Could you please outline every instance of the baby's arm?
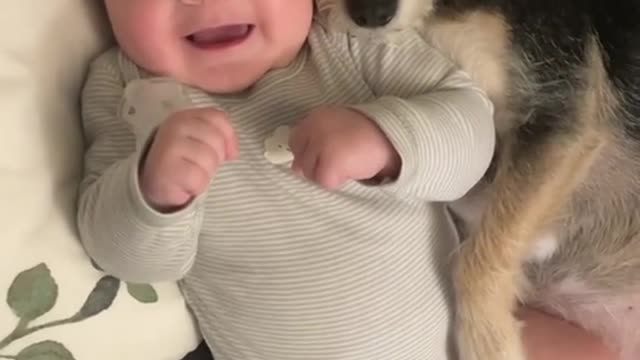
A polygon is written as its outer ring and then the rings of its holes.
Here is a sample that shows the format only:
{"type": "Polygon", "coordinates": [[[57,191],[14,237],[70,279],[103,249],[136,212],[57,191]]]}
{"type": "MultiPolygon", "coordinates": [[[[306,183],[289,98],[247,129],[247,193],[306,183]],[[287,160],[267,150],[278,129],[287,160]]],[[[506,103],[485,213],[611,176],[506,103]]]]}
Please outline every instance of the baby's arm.
{"type": "Polygon", "coordinates": [[[353,39],[350,48],[354,59],[377,99],[369,103],[352,106],[376,122],[393,144],[402,159],[402,167],[397,181],[385,186],[391,191],[424,198],[430,201],[451,201],[463,196],[479,181],[486,171],[493,156],[495,141],[492,104],[482,91],[474,86],[466,74],[455,69],[450,62],[416,35],[409,36],[399,44],[376,43],[369,39],[359,43],[353,39]]]}
{"type": "Polygon", "coordinates": [[[128,281],[141,282],[170,281],[182,278],[192,265],[196,251],[198,234],[202,217],[201,205],[196,201],[178,212],[167,214],[159,213],[146,204],[140,192],[138,173],[141,155],[136,150],[136,140],[130,126],[118,116],[118,109],[123,92],[123,83],[115,63],[115,53],[107,53],[93,63],[82,96],[82,113],[86,147],[84,177],[80,186],[77,219],[81,240],[89,255],[107,272],[128,281]]]}

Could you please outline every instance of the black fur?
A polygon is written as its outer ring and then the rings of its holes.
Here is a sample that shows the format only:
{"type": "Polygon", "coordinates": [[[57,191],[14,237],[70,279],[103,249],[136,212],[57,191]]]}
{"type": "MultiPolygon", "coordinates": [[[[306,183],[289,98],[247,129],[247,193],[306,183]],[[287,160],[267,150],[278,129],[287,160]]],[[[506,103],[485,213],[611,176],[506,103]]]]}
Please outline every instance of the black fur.
{"type": "MultiPolygon", "coordinates": [[[[528,265],[527,273],[532,292],[526,300],[561,313],[566,309],[573,309],[583,301],[596,301],[588,311],[600,311],[614,326],[591,323],[591,330],[601,333],[625,355],[624,359],[638,359],[640,355],[638,340],[623,339],[610,329],[632,327],[624,322],[628,314],[608,313],[621,303],[607,304],[605,299],[629,295],[629,309],[637,308],[640,290],[640,0],[433,0],[433,13],[440,19],[458,20],[474,12],[499,15],[508,28],[509,42],[507,69],[507,94],[498,94],[508,111],[510,128],[499,135],[497,155],[485,179],[503,185],[494,187],[492,201],[503,206],[495,206],[482,221],[502,224],[500,215],[527,214],[526,210],[543,203],[541,213],[550,214],[536,219],[532,226],[541,231],[550,224],[561,243],[553,257],[528,265]],[[594,161],[584,161],[588,173],[584,176],[559,175],[568,188],[568,195],[538,199],[545,186],[563,188],[552,181],[558,172],[562,152],[574,151],[567,159],[579,158],[581,145],[588,146],[594,130],[605,144],[593,152],[594,161]],[[577,279],[585,284],[593,298],[568,301],[574,294],[561,293],[566,301],[545,298],[545,290],[554,289],[565,279],[577,279]],[[599,113],[589,119],[583,118],[586,107],[599,113]],[[589,96],[601,89],[607,96],[589,96]],[[601,57],[598,63],[594,65],[593,55],[601,57]],[[602,76],[605,84],[596,83],[602,76]],[[594,39],[598,48],[594,52],[594,39]]],[[[398,0],[381,0],[371,1],[345,0],[350,18],[357,18],[362,7],[381,7],[377,10],[398,8],[398,0]]],[[[483,244],[489,253],[513,240],[508,235],[499,242],[483,244]]],[[[484,264],[472,269],[490,270],[484,264]]],[[[578,314],[571,321],[583,322],[578,314]]],[[[509,218],[513,222],[522,221],[516,217],[509,218]]]]}
{"type": "MultiPolygon", "coordinates": [[[[629,137],[640,141],[640,1],[635,0],[435,0],[435,8],[446,16],[456,16],[474,10],[482,10],[500,13],[512,28],[514,52],[523,54],[535,67],[529,69],[534,79],[540,86],[533,94],[529,92],[526,98],[511,99],[518,102],[531,102],[518,104],[518,108],[534,109],[535,113],[529,113],[519,135],[524,142],[544,138],[548,132],[575,125],[566,123],[574,109],[572,99],[579,95],[583,79],[579,70],[585,66],[586,47],[590,37],[595,34],[602,47],[607,72],[613,84],[623,98],[624,112],[619,115],[621,126],[629,137]]],[[[393,17],[398,8],[396,0],[378,0],[374,1],[346,0],[349,16],[362,22],[363,12],[387,13],[384,17],[393,17]]]]}

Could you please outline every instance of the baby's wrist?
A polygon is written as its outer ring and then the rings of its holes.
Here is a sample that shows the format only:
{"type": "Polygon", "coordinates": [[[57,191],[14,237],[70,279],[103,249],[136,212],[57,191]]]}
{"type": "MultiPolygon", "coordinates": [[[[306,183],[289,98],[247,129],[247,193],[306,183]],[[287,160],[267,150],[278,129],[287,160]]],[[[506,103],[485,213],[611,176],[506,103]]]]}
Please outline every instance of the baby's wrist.
{"type": "Polygon", "coordinates": [[[402,165],[402,160],[398,153],[395,149],[391,148],[390,159],[385,167],[380,171],[376,177],[384,179],[392,180],[396,180],[399,176],[402,165]]]}
{"type": "Polygon", "coordinates": [[[383,185],[396,180],[399,176],[401,168],[401,158],[394,149],[394,156],[392,156],[393,159],[373,177],[362,182],[371,185],[383,185]]]}
{"type": "Polygon", "coordinates": [[[387,151],[387,160],[385,164],[375,176],[370,180],[374,182],[379,183],[396,180],[400,173],[402,165],[402,160],[398,152],[391,142],[387,135],[377,123],[371,118],[365,114],[354,110],[354,112],[365,118],[371,126],[372,125],[377,130],[377,134],[387,151]]]}

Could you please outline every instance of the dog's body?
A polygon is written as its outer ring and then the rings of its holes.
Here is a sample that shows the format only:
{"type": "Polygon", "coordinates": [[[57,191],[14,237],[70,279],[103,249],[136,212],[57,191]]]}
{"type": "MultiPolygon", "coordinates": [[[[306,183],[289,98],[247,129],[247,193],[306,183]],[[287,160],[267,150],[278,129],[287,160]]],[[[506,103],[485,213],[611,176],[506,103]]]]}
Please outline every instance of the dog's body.
{"type": "Polygon", "coordinates": [[[470,234],[458,253],[453,279],[457,294],[457,340],[462,360],[521,360],[525,358],[520,343],[518,325],[512,313],[518,299],[559,314],[601,335],[620,352],[622,360],[640,360],[640,0],[325,0],[320,3],[345,15],[355,27],[387,29],[416,25],[424,30],[428,40],[458,63],[485,89],[496,105],[496,122],[499,144],[494,162],[485,182],[459,203],[452,206],[465,220],[470,234]],[[478,202],[482,205],[481,217],[475,219],[468,202],[478,202]]]}

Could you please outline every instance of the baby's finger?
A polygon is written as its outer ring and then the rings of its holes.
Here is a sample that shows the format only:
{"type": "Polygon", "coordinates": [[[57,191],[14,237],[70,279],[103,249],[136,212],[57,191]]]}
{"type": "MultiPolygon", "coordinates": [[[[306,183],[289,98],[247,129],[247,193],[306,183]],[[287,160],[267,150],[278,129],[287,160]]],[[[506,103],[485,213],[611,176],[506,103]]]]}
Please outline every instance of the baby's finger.
{"type": "Polygon", "coordinates": [[[294,173],[299,176],[304,176],[303,164],[306,162],[305,157],[305,153],[307,152],[307,148],[309,144],[309,138],[303,128],[297,126],[291,129],[290,134],[288,145],[293,155],[294,159],[292,163],[291,168],[294,173]]]}
{"type": "Polygon", "coordinates": [[[314,179],[316,183],[325,188],[330,190],[334,190],[338,188],[347,181],[347,178],[330,158],[321,155],[316,162],[314,179]]]}
{"type": "Polygon", "coordinates": [[[222,119],[216,124],[218,129],[224,138],[224,148],[225,160],[234,160],[238,158],[239,154],[239,140],[237,134],[234,129],[230,121],[226,117],[222,119]]]}
{"type": "Polygon", "coordinates": [[[291,170],[298,176],[302,177],[304,176],[302,168],[303,159],[301,155],[296,157],[295,156],[291,166],[291,170]]]}
{"type": "Polygon", "coordinates": [[[316,181],[316,168],[320,152],[317,146],[313,146],[313,144],[308,144],[302,157],[301,169],[303,174],[305,178],[312,181],[316,181]]]}
{"type": "Polygon", "coordinates": [[[202,111],[195,116],[207,122],[217,130],[223,137],[225,146],[224,149],[225,160],[231,160],[237,158],[239,152],[239,148],[237,135],[233,127],[231,122],[226,114],[214,108],[208,108],[204,109],[199,109],[202,111]]]}
{"type": "Polygon", "coordinates": [[[239,140],[237,136],[237,132],[236,134],[234,130],[231,140],[225,143],[226,147],[225,151],[226,153],[226,160],[236,160],[239,156],[240,151],[239,148],[239,140]]]}
{"type": "Polygon", "coordinates": [[[210,177],[214,176],[220,163],[224,161],[225,156],[224,149],[224,141],[221,136],[213,136],[208,143],[204,143],[200,139],[192,137],[187,137],[183,143],[182,158],[198,166],[210,177]]]}
{"type": "Polygon", "coordinates": [[[310,138],[306,130],[304,125],[298,124],[290,129],[288,144],[290,149],[294,156],[294,157],[298,157],[304,153],[308,144],[310,138]]]}
{"type": "Polygon", "coordinates": [[[209,185],[211,178],[209,174],[202,168],[201,164],[194,162],[190,159],[185,158],[174,170],[182,175],[178,179],[177,186],[183,191],[191,197],[196,197],[202,193],[205,192],[209,185]]]}

